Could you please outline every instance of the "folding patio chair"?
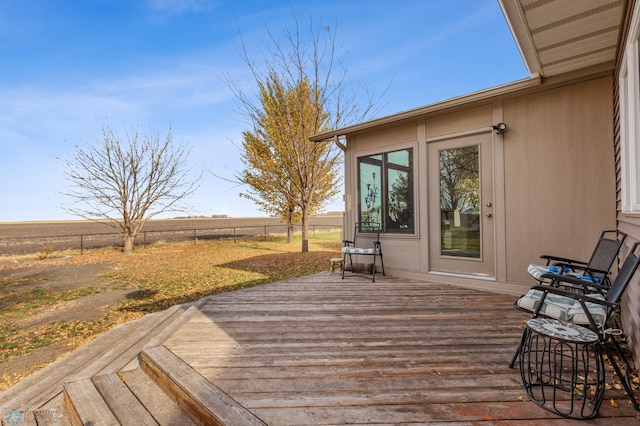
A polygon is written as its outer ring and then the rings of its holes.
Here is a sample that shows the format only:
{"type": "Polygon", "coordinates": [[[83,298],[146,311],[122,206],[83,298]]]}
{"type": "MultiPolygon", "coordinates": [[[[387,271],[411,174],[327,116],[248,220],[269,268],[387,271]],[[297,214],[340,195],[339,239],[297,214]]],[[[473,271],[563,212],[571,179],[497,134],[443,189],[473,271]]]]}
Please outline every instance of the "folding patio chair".
{"type": "MultiPolygon", "coordinates": [[[[613,283],[607,288],[606,295],[599,293],[579,293],[547,285],[537,285],[532,287],[527,294],[519,298],[514,305],[517,309],[530,313],[535,317],[543,317],[557,319],[576,324],[589,328],[598,335],[598,341],[611,363],[635,409],[640,411],[629,381],[630,366],[615,336],[620,334],[620,330],[612,330],[607,327],[615,320],[616,311],[622,296],[640,265],[640,243],[635,243],[629,252],[613,283]],[[610,346],[614,348],[624,372],[610,350],[610,346]]],[[[587,282],[567,275],[546,274],[542,278],[577,286],[600,287],[606,286],[587,282]]],[[[518,355],[521,352],[525,335],[509,365],[512,369],[518,355]]]]}
{"type": "Polygon", "coordinates": [[[347,257],[349,260],[350,269],[353,276],[364,276],[357,274],[353,274],[354,270],[352,259],[352,255],[363,256],[373,256],[372,273],[372,281],[375,282],[376,268],[376,257],[379,257],[382,269],[382,274],[385,275],[381,244],[379,240],[381,229],[380,223],[374,222],[359,222],[355,224],[353,240],[344,240],[342,250],[343,256],[342,279],[344,279],[347,266],[347,257]],[[375,238],[373,241],[369,241],[370,238],[375,238]]]}
{"type": "MultiPolygon", "coordinates": [[[[602,232],[589,260],[585,261],[547,255],[539,256],[543,259],[547,259],[545,265],[530,264],[527,271],[541,284],[545,282],[544,275],[550,273],[564,275],[569,275],[586,282],[591,282],[604,285],[599,291],[606,292],[606,287],[610,286],[609,272],[618,255],[619,251],[623,244],[627,236],[625,233],[615,230],[608,230],[602,232]]],[[[577,289],[588,292],[598,291],[594,287],[584,286],[573,286],[572,284],[555,282],[556,285],[560,285],[573,290],[577,289]]]]}

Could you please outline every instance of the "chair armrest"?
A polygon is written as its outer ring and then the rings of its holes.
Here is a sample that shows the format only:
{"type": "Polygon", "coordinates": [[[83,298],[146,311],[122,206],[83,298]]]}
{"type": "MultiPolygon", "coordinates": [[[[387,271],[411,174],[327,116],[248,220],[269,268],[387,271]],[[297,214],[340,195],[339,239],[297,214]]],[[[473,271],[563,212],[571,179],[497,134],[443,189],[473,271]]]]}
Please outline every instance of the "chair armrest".
{"type": "Polygon", "coordinates": [[[547,260],[547,265],[548,265],[552,262],[559,262],[567,264],[571,264],[584,265],[586,266],[587,262],[577,260],[549,255],[543,255],[539,257],[547,260]]]}
{"type": "Polygon", "coordinates": [[[587,303],[592,303],[607,307],[614,308],[619,304],[610,302],[606,300],[597,299],[592,297],[587,294],[577,293],[565,290],[555,287],[551,287],[543,285],[537,285],[530,288],[532,289],[541,291],[545,293],[550,293],[559,295],[587,303]]]}
{"type": "Polygon", "coordinates": [[[343,240],[343,242],[342,240],[343,246],[353,245],[354,243],[354,241],[347,240],[343,240]]]}
{"type": "Polygon", "coordinates": [[[607,277],[610,273],[609,271],[601,270],[580,265],[562,263],[558,263],[553,265],[558,268],[560,272],[559,275],[562,275],[574,273],[578,273],[583,276],[590,276],[595,284],[595,277],[601,280],[607,277]],[[564,272],[565,269],[570,269],[571,271],[570,273],[564,272]]]}
{"type": "MultiPolygon", "coordinates": [[[[541,278],[549,279],[554,283],[561,285],[561,283],[565,283],[580,287],[585,291],[589,288],[593,288],[602,293],[606,293],[608,291],[608,287],[594,282],[581,280],[570,275],[566,275],[547,273],[549,274],[543,274],[541,278]]],[[[543,285],[542,287],[548,287],[543,285]]]]}
{"type": "Polygon", "coordinates": [[[564,270],[564,268],[574,270],[578,270],[583,272],[586,274],[590,273],[593,274],[609,275],[610,273],[609,271],[601,270],[594,268],[587,267],[586,265],[580,265],[576,264],[564,263],[558,262],[560,263],[555,263],[551,266],[556,266],[560,270],[564,270]]]}

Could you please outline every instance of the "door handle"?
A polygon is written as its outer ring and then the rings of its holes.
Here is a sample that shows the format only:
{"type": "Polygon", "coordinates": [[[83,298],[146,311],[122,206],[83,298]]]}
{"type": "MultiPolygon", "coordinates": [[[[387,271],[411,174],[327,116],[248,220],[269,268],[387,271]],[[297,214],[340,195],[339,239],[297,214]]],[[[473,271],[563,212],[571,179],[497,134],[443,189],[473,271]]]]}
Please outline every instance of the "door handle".
{"type": "Polygon", "coordinates": [[[485,216],[488,218],[492,217],[492,213],[491,212],[487,212],[486,211],[485,216]]]}

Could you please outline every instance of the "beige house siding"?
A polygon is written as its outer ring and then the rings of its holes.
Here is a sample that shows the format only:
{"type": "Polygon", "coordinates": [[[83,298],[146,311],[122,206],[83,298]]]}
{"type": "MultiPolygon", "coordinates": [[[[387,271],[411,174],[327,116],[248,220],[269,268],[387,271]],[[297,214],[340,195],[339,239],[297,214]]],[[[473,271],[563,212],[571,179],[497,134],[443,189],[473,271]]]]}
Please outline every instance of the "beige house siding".
{"type": "Polygon", "coordinates": [[[426,122],[426,138],[431,140],[442,137],[476,129],[485,128],[489,128],[493,123],[493,104],[487,104],[457,112],[442,115],[428,118],[426,122]]]}
{"type": "Polygon", "coordinates": [[[611,77],[604,77],[506,101],[503,106],[504,118],[509,127],[504,139],[505,173],[507,281],[529,283],[531,279],[526,272],[526,265],[537,259],[540,254],[552,254],[587,260],[599,234],[604,228],[615,229],[614,194],[615,183],[613,150],[611,146],[612,134],[612,110],[611,77]]]}
{"type": "MultiPolygon", "coordinates": [[[[621,186],[620,130],[619,79],[620,62],[624,54],[625,41],[631,20],[631,13],[634,8],[635,1],[631,0],[628,5],[622,40],[613,86],[614,98],[613,112],[614,116],[614,146],[616,178],[616,205],[618,229],[628,234],[626,244],[621,253],[620,259],[624,259],[630,246],[637,241],[640,241],[640,217],[622,213],[621,186]]],[[[629,345],[637,359],[640,353],[640,278],[637,273],[635,279],[623,298],[621,315],[623,328],[629,339],[629,345]]]]}

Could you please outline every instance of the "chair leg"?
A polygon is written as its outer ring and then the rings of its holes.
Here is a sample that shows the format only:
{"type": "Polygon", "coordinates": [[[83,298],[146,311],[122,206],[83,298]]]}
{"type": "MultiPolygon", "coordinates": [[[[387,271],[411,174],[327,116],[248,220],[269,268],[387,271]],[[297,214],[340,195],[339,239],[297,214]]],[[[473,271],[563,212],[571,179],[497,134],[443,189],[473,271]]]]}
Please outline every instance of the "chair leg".
{"type": "MultiPolygon", "coordinates": [[[[386,276],[384,268],[384,265],[382,252],[380,252],[379,255],[380,257],[382,270],[383,276],[386,276]]],[[[375,256],[374,257],[375,259],[375,256]]]]}
{"type": "Polygon", "coordinates": [[[376,267],[376,263],[375,261],[376,257],[374,254],[373,258],[372,275],[372,282],[376,283],[375,282],[376,267]]]}
{"type": "Polygon", "coordinates": [[[346,265],[347,253],[346,253],[344,254],[343,255],[343,262],[341,270],[341,279],[343,279],[344,281],[346,265]]]}
{"type": "Polygon", "coordinates": [[[620,359],[624,363],[625,369],[625,373],[622,372],[618,363],[612,355],[609,349],[606,341],[601,342],[605,353],[610,362],[613,367],[627,394],[630,399],[633,406],[636,411],[640,411],[640,406],[636,400],[629,381],[629,375],[628,375],[630,368],[628,362],[615,338],[611,337],[612,342],[620,359]]]}

